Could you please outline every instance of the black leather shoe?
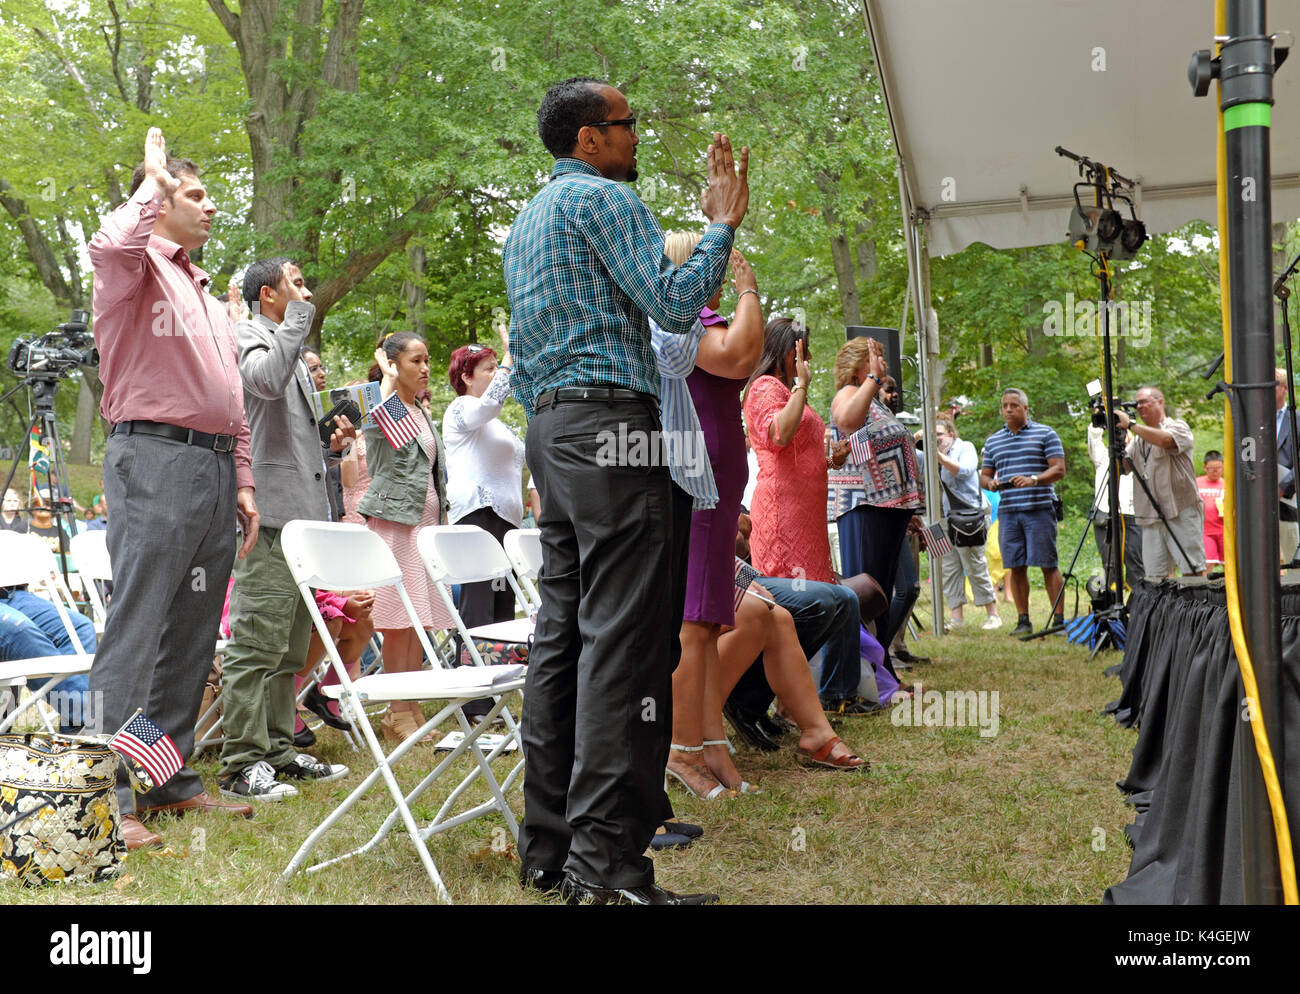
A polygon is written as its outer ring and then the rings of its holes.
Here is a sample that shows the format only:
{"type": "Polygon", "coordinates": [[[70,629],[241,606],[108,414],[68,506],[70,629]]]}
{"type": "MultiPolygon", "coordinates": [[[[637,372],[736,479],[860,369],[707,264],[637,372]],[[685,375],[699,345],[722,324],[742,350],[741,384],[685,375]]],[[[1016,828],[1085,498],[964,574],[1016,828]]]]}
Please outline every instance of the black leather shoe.
{"type": "Polygon", "coordinates": [[[931,663],[932,659],[928,657],[915,656],[911,652],[904,648],[891,653],[891,660],[900,661],[909,665],[926,665],[931,663]]]}
{"type": "Polygon", "coordinates": [[[779,715],[765,715],[760,718],[759,723],[772,737],[778,741],[786,736],[800,733],[798,726],[779,715]]]}
{"type": "Polygon", "coordinates": [[[335,713],[330,709],[330,704],[336,703],[322,693],[317,686],[313,685],[303,697],[302,704],[322,719],[325,724],[338,730],[351,731],[351,724],[335,713]]]}
{"type": "Polygon", "coordinates": [[[304,725],[303,731],[294,733],[293,742],[296,749],[304,749],[309,748],[316,743],[316,737],[312,729],[304,725]]]}
{"type": "Polygon", "coordinates": [[[634,888],[605,888],[587,883],[567,872],[560,890],[569,904],[691,905],[692,906],[715,904],[720,898],[715,894],[674,894],[653,884],[634,888]]]}
{"type": "Polygon", "coordinates": [[[763,751],[776,751],[780,749],[780,736],[772,736],[763,726],[760,718],[753,717],[727,702],[724,706],[724,713],[739,735],[751,746],[763,751]]]}
{"type": "Polygon", "coordinates": [[[532,889],[542,893],[550,893],[562,889],[565,874],[563,870],[556,871],[533,867],[523,867],[520,872],[520,884],[523,889],[532,889]]]}

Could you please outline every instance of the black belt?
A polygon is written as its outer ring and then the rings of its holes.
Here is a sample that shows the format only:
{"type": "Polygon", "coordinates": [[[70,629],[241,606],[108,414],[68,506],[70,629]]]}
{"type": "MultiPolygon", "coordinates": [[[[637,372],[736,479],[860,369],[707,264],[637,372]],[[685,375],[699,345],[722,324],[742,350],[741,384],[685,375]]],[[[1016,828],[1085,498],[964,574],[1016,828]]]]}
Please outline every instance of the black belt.
{"type": "Polygon", "coordinates": [[[112,434],[144,434],[162,437],[222,453],[234,452],[236,437],[232,435],[217,435],[168,424],[142,420],[119,422],[112,427],[112,434]]]}
{"type": "Polygon", "coordinates": [[[658,401],[653,395],[629,389],[605,386],[586,386],[584,387],[563,387],[545,391],[537,397],[535,407],[540,408],[553,402],[570,400],[585,401],[641,401],[658,405],[658,401]]]}

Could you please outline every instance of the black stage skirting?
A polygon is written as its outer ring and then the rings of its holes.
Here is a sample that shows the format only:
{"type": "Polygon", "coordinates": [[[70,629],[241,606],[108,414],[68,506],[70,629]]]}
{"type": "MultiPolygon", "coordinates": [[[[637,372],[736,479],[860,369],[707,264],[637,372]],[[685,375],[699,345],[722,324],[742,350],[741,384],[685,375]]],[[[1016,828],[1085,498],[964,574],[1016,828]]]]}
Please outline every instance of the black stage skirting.
{"type": "MultiPolygon", "coordinates": [[[[1140,585],[1131,598],[1128,637],[1121,672],[1124,693],[1108,707],[1121,725],[1140,729],[1130,770],[1118,786],[1139,814],[1127,831],[1134,849],[1128,879],[1106,890],[1105,902],[1119,904],[1241,904],[1241,821],[1235,733],[1243,714],[1243,694],[1229,628],[1224,582],[1194,583],[1166,582],[1140,585]]],[[[1277,731],[1270,729],[1270,742],[1279,767],[1294,844],[1300,845],[1300,584],[1285,583],[1282,598],[1283,698],[1283,744],[1279,750],[1277,731]]]]}

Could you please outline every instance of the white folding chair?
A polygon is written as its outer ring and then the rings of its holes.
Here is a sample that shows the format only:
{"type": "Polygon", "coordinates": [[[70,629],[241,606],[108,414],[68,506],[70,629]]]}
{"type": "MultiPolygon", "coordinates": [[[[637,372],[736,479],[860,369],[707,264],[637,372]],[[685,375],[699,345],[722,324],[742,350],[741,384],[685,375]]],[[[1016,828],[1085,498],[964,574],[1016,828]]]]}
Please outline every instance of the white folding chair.
{"type": "Polygon", "coordinates": [[[502,542],[503,547],[518,578],[520,586],[527,598],[531,612],[539,611],[541,604],[540,593],[536,584],[542,567],[541,530],[536,528],[530,529],[514,529],[506,533],[502,542]]]}
{"type": "Polygon", "coordinates": [[[312,587],[339,590],[394,587],[428,659],[437,658],[402,584],[401,571],[392,553],[380,537],[363,526],[345,523],[290,521],[281,532],[283,553],[340,682],[322,690],[342,700],[376,762],[376,768],[311,832],[281,875],[286,880],[302,865],[325,833],[382,778],[395,807],[368,842],[349,853],[307,867],[310,873],[376,847],[400,819],[413,843],[441,901],[452,903],[426,844],[426,838],[493,811],[499,811],[512,835],[518,839],[518,823],[489,764],[505,749],[505,741],[486,753],[477,740],[505,705],[506,695],[523,687],[522,668],[512,666],[437,668],[402,673],[383,673],[351,680],[316,604],[312,587]],[[386,755],[369,721],[361,717],[366,703],[435,700],[444,703],[437,714],[386,755]],[[392,769],[429,731],[454,715],[463,735],[461,742],[439,762],[411,792],[404,794],[392,769]],[[409,806],[431,787],[448,768],[467,752],[475,766],[448,796],[430,823],[421,830],[409,806]],[[486,785],[492,799],[453,816],[449,814],[458,799],[479,778],[486,785]],[[484,696],[497,697],[488,720],[476,728],[469,723],[461,708],[466,702],[484,696]]]}
{"type": "Polygon", "coordinates": [[[73,653],[4,661],[0,662],[0,696],[7,694],[17,696],[29,678],[49,678],[38,691],[28,691],[29,696],[0,721],[0,733],[7,732],[26,711],[36,708],[47,731],[54,732],[49,718],[38,706],[66,677],[89,672],[94,656],[84,650],[69,613],[75,610],[71,594],[58,571],[54,555],[39,536],[0,530],[0,586],[27,586],[44,592],[55,606],[73,648],[73,653]]]}
{"type": "Polygon", "coordinates": [[[69,550],[77,566],[78,576],[92,611],[92,618],[97,636],[103,634],[107,611],[99,586],[99,582],[112,582],[111,563],[106,542],[107,532],[101,529],[79,533],[71,537],[69,550]]]}
{"type": "MultiPolygon", "coordinates": [[[[474,525],[426,526],[417,533],[417,548],[473,664],[477,666],[486,665],[474,639],[521,644],[530,644],[536,623],[528,616],[531,606],[515,576],[512,566],[502,547],[490,533],[474,525]],[[517,604],[525,612],[526,618],[471,627],[466,626],[450,590],[453,584],[463,585],[477,582],[507,583],[514,592],[517,604]]],[[[503,708],[500,713],[507,730],[503,744],[510,749],[512,740],[523,746],[517,724],[509,711],[503,708]]],[[[503,789],[509,789],[523,770],[522,758],[503,782],[503,789]]]]}
{"type": "Polygon", "coordinates": [[[534,622],[526,616],[531,612],[531,603],[521,587],[504,549],[491,534],[473,524],[423,527],[417,534],[417,549],[475,665],[483,665],[483,661],[474,643],[474,638],[523,644],[529,643],[534,630],[534,622]],[[526,618],[472,627],[466,626],[457,609],[451,590],[452,585],[463,585],[478,582],[507,583],[526,618]]]}

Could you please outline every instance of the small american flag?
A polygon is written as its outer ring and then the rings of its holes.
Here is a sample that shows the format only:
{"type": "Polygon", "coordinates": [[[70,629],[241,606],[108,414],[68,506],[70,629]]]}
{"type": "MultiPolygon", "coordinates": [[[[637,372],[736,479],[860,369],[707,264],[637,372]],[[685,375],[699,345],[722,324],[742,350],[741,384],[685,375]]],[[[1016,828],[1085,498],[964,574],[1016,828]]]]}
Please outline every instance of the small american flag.
{"type": "Polygon", "coordinates": [[[954,551],[953,547],[941,523],[937,522],[926,527],[927,539],[926,545],[928,552],[932,558],[939,558],[945,556],[954,551]]]}
{"type": "Polygon", "coordinates": [[[108,742],[109,747],[142,766],[155,786],[161,786],[184,766],[183,758],[171,738],[145,715],[138,712],[108,742]]]}
{"type": "Polygon", "coordinates": [[[382,404],[373,409],[373,413],[375,421],[390,444],[397,450],[418,436],[419,430],[416,418],[411,416],[409,411],[398,395],[394,393],[382,404]]]}
{"type": "Polygon", "coordinates": [[[868,435],[867,427],[865,425],[850,437],[850,452],[853,463],[860,465],[865,464],[871,460],[873,454],[868,435]]]}
{"type": "Polygon", "coordinates": [[[745,593],[748,588],[760,575],[758,570],[738,557],[735,557],[735,581],[736,589],[734,607],[738,611],[745,593]]]}

